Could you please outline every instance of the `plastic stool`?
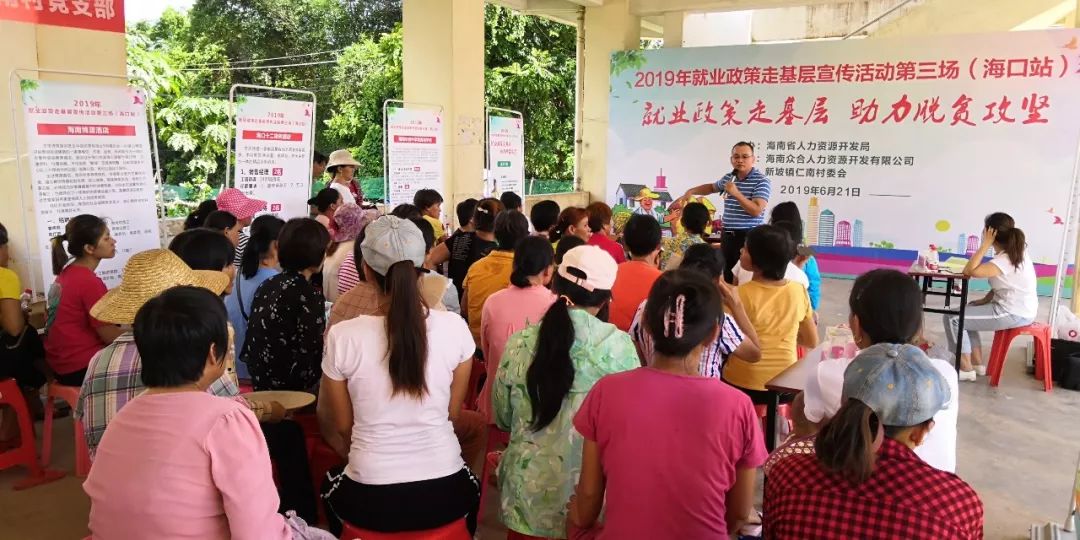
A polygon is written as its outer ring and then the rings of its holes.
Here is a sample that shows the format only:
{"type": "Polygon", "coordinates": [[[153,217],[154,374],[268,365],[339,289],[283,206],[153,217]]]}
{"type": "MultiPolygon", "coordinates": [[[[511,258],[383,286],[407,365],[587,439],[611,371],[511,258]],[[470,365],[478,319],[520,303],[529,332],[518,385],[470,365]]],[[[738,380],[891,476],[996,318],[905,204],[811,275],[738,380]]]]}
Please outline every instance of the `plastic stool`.
{"type": "Polygon", "coordinates": [[[343,530],[340,540],[472,540],[472,536],[468,531],[465,520],[463,518],[438,528],[419,531],[412,531],[388,533],[365,530],[347,523],[343,523],[343,530]]]}
{"type": "Polygon", "coordinates": [[[20,445],[16,448],[0,453],[0,469],[6,469],[15,466],[25,466],[30,473],[29,477],[14,483],[14,490],[20,490],[46,483],[56,480],[64,476],[64,472],[45,470],[37,459],[36,448],[36,442],[29,410],[17,383],[14,379],[0,380],[0,405],[6,405],[12,407],[16,413],[19,429],[20,445]]]}
{"type": "Polygon", "coordinates": [[[487,441],[485,453],[485,459],[480,479],[480,499],[477,514],[477,522],[479,523],[484,511],[485,497],[488,490],[489,478],[492,470],[498,466],[499,459],[501,456],[501,448],[506,446],[509,442],[510,433],[498,429],[495,425],[488,425],[487,441]]]}
{"type": "MultiPolygon", "coordinates": [[[[787,422],[790,431],[794,431],[794,422],[791,415],[790,404],[778,404],[777,413],[780,418],[784,418],[787,422]]],[[[755,410],[762,423],[762,429],[764,430],[766,416],[767,414],[767,405],[755,405],[755,410]]]]}
{"type": "MultiPolygon", "coordinates": [[[[45,406],[45,414],[41,460],[46,467],[51,463],[52,436],[55,398],[59,398],[68,403],[74,413],[79,401],[80,388],[73,386],[65,386],[53,381],[48,383],[47,398],[45,406]]],[[[74,436],[75,464],[75,474],[79,477],[87,477],[91,465],[86,440],[84,434],[82,423],[72,415],[74,436]]]]}
{"type": "Polygon", "coordinates": [[[1040,323],[1033,323],[1026,326],[998,331],[994,332],[994,338],[987,370],[991,386],[998,386],[1003,368],[1011,343],[1018,335],[1029,335],[1033,337],[1035,345],[1035,356],[1036,378],[1042,380],[1045,392],[1052,392],[1053,386],[1051,364],[1051,328],[1047,325],[1040,323]]]}

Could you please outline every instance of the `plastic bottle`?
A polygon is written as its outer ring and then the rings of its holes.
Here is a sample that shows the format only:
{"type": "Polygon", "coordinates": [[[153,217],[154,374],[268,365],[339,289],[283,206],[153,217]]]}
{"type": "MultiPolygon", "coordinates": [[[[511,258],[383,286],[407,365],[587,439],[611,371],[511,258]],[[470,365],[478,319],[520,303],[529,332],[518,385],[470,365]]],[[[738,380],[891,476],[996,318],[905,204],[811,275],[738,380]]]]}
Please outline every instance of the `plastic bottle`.
{"type": "Polygon", "coordinates": [[[940,258],[935,244],[929,244],[929,251],[927,259],[927,265],[928,269],[932,272],[937,272],[939,269],[940,258]]]}
{"type": "Polygon", "coordinates": [[[25,289],[20,296],[20,304],[21,308],[24,312],[28,312],[31,307],[33,297],[31,289],[25,289]]]}

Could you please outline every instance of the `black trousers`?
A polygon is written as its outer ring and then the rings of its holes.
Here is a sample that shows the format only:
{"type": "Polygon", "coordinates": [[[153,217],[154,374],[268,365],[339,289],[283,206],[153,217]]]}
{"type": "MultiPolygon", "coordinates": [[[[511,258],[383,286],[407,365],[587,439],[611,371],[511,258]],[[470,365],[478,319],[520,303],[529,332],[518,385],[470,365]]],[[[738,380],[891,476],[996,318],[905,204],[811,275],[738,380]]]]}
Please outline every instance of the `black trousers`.
{"type": "Polygon", "coordinates": [[[429,480],[383,485],[369,485],[356,482],[344,474],[343,466],[329,470],[323,484],[322,493],[331,532],[336,536],[341,536],[343,521],[360,528],[381,532],[417,531],[440,527],[465,517],[470,534],[475,534],[480,490],[479,482],[467,466],[449,476],[429,480]]]}
{"type": "Polygon", "coordinates": [[[742,230],[724,230],[721,242],[721,250],[725,260],[724,278],[727,283],[732,283],[733,279],[733,270],[736,264],[738,264],[743,246],[745,245],[746,237],[749,231],[747,228],[742,230]]]}
{"type": "MultiPolygon", "coordinates": [[[[740,387],[730,383],[728,384],[747,395],[751,400],[754,405],[768,405],[772,392],[765,390],[766,391],[748,389],[740,387]]],[[[792,402],[796,394],[783,393],[779,393],[778,398],[778,403],[783,404],[788,404],[792,402]]]]}
{"type": "Polygon", "coordinates": [[[61,385],[68,386],[81,387],[85,378],[87,368],[84,368],[78,371],[66,374],[57,374],[55,377],[55,381],[61,385]]]}
{"type": "Polygon", "coordinates": [[[310,472],[305,437],[301,427],[296,421],[284,420],[277,423],[260,423],[268,447],[270,456],[276,466],[279,487],[278,491],[280,501],[279,512],[283,513],[292,509],[309,524],[317,524],[317,500],[310,472]]]}

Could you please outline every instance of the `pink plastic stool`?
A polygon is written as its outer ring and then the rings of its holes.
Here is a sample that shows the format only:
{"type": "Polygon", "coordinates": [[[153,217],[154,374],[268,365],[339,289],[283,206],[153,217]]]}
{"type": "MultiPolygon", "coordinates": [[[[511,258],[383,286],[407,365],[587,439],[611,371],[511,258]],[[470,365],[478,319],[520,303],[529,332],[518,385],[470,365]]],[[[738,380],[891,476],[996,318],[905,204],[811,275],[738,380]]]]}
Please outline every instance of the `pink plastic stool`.
{"type": "MultiPolygon", "coordinates": [[[[61,385],[53,381],[48,384],[41,456],[41,462],[46,466],[51,462],[52,436],[55,398],[61,399],[69,404],[73,412],[78,405],[80,389],[79,387],[61,385]]],[[[91,464],[82,424],[72,413],[73,425],[75,457],[75,474],[79,477],[87,477],[91,464]]]]}
{"type": "Polygon", "coordinates": [[[15,466],[25,466],[30,473],[29,477],[14,483],[14,490],[20,490],[50,482],[63,477],[64,472],[45,470],[37,459],[36,448],[36,442],[29,410],[17,383],[14,379],[0,380],[0,405],[6,405],[12,407],[15,411],[19,427],[20,445],[16,448],[0,453],[0,469],[6,469],[15,466]]]}
{"type": "Polygon", "coordinates": [[[458,520],[438,528],[419,531],[414,531],[391,533],[387,533],[365,530],[347,523],[343,523],[343,530],[340,540],[473,540],[467,529],[465,518],[458,520]]]}
{"type": "Polygon", "coordinates": [[[998,386],[1011,342],[1019,335],[1029,335],[1033,337],[1035,345],[1035,356],[1036,378],[1042,380],[1045,392],[1052,392],[1053,384],[1051,366],[1051,327],[1041,323],[1033,323],[1026,326],[1004,330],[1000,330],[995,332],[987,370],[991,386],[998,386]]]}

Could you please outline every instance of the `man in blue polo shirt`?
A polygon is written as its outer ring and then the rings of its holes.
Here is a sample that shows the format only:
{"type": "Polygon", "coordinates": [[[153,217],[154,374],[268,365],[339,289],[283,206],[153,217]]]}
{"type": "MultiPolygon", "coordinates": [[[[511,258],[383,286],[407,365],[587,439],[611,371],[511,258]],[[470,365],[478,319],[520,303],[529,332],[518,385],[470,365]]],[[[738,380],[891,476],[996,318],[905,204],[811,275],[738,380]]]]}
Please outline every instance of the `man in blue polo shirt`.
{"type": "Polygon", "coordinates": [[[693,196],[704,196],[716,193],[723,193],[724,199],[723,223],[724,227],[721,247],[726,263],[724,274],[725,280],[730,283],[733,279],[732,270],[739,260],[741,250],[745,243],[747,233],[753,228],[765,223],[765,210],[771,195],[771,181],[755,167],[754,145],[749,142],[739,142],[732,147],[731,160],[733,170],[714,183],[708,183],[689,189],[686,194],[673,203],[672,208],[678,208],[693,196]]]}

